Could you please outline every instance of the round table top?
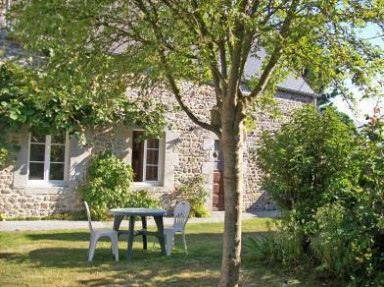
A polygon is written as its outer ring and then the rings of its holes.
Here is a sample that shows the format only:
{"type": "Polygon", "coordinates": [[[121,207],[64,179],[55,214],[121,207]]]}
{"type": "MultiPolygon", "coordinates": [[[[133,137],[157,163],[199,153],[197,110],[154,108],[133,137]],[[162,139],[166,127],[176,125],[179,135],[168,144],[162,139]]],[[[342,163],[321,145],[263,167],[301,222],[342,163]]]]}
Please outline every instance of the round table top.
{"type": "Polygon", "coordinates": [[[162,216],[166,214],[168,212],[165,210],[154,208],[114,208],[109,211],[112,215],[116,215],[133,216],[162,216]]]}

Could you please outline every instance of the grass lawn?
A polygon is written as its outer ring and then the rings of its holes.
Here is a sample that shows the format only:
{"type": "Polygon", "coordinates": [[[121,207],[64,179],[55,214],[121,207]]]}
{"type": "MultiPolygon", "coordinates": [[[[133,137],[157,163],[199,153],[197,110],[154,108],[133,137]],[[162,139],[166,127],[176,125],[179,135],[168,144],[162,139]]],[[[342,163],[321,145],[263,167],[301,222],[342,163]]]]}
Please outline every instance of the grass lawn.
{"type": "MultiPolygon", "coordinates": [[[[109,249],[111,244],[106,241],[99,241],[95,254],[94,261],[90,264],[86,260],[89,238],[89,230],[72,230],[25,232],[0,232],[0,286],[77,286],[81,285],[90,286],[217,286],[220,273],[223,223],[209,223],[207,224],[187,224],[187,241],[189,253],[186,257],[183,251],[183,244],[180,236],[176,236],[176,244],[171,257],[161,256],[158,243],[153,246],[153,239],[149,237],[148,250],[143,252],[139,236],[135,241],[133,259],[127,262],[125,258],[126,241],[121,238],[119,243],[120,253],[120,261],[115,263],[109,249]]],[[[245,253],[250,253],[243,249],[243,261],[241,275],[242,286],[280,286],[284,280],[289,280],[289,286],[308,286],[313,287],[322,286],[309,275],[303,271],[298,271],[294,274],[284,273],[281,269],[264,266],[251,261],[245,253]]],[[[243,225],[244,237],[259,235],[267,231],[266,223],[269,219],[253,219],[244,221],[243,225]]]]}

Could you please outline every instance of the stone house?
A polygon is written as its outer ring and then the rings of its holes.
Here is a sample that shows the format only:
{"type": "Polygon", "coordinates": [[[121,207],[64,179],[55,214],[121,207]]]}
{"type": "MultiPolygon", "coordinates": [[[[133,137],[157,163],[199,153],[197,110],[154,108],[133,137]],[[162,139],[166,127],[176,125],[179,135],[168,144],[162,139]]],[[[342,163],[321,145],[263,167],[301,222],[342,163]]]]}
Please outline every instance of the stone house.
{"type": "MultiPolygon", "coordinates": [[[[80,197],[75,189],[77,184],[82,181],[87,161],[93,149],[103,146],[107,146],[126,163],[132,165],[135,175],[135,180],[131,189],[138,190],[148,189],[155,197],[161,198],[166,206],[168,196],[174,192],[175,188],[194,175],[203,174],[206,180],[205,184],[209,194],[206,205],[209,210],[223,210],[223,193],[220,152],[216,135],[195,126],[182,111],[172,111],[167,116],[168,120],[174,124],[172,129],[166,128],[162,137],[138,142],[134,140],[140,136],[141,131],[133,126],[118,126],[95,134],[87,133],[87,140],[93,145],[81,145],[76,138],[72,138],[63,130],[57,136],[35,134],[25,128],[8,136],[9,141],[21,147],[16,156],[17,160],[14,165],[0,171],[0,213],[5,213],[6,217],[41,217],[54,213],[76,211],[82,209],[80,197]]],[[[257,117],[256,129],[247,133],[244,155],[244,208],[249,209],[271,209],[275,207],[260,186],[260,180],[254,157],[255,144],[264,130],[275,129],[281,125],[281,120],[273,120],[265,115],[257,117]]],[[[279,84],[276,98],[283,115],[283,121],[287,120],[293,110],[303,105],[316,102],[316,95],[302,78],[289,77],[285,82],[279,84]]],[[[214,104],[214,94],[211,86],[200,88],[188,87],[189,107],[203,119],[210,120],[210,111],[214,104]]],[[[173,105],[175,101],[172,95],[160,88],[156,93],[156,99],[164,104],[173,105]]],[[[259,60],[251,59],[246,67],[246,75],[254,74],[260,64],[259,60]]],[[[4,40],[5,34],[0,37],[0,48],[6,49],[8,54],[12,54],[18,47],[7,46],[4,40]]],[[[136,96],[135,91],[128,89],[127,94],[131,97],[136,96]]]]}
{"type": "MultiPolygon", "coordinates": [[[[206,177],[206,187],[210,194],[207,200],[207,208],[211,210],[223,210],[223,193],[221,177],[221,164],[217,139],[215,135],[194,125],[182,111],[167,114],[168,119],[175,124],[172,129],[165,129],[163,137],[140,142],[134,141],[142,132],[134,127],[117,126],[113,129],[104,131],[95,136],[89,133],[88,138],[93,144],[82,146],[76,138],[70,138],[64,130],[59,136],[39,135],[24,129],[8,135],[9,141],[20,146],[15,165],[0,171],[0,212],[9,217],[45,216],[57,212],[79,211],[82,207],[79,196],[75,189],[76,185],[82,180],[87,161],[93,149],[106,145],[127,164],[131,164],[136,175],[132,189],[137,190],[147,189],[156,197],[161,198],[166,206],[167,196],[174,192],[175,188],[193,175],[202,174],[206,177]]],[[[244,153],[244,172],[245,178],[244,205],[245,209],[273,209],[274,205],[260,187],[258,172],[254,158],[255,144],[263,130],[279,128],[281,121],[270,119],[267,115],[257,119],[257,129],[248,133],[244,153]]],[[[291,80],[289,89],[282,86],[278,89],[276,98],[286,120],[294,109],[305,104],[314,103],[314,94],[294,89],[293,83],[307,87],[301,78],[291,80]]],[[[202,91],[194,91],[189,102],[194,111],[203,117],[208,117],[213,103],[213,93],[209,87],[202,91]]],[[[173,97],[164,91],[159,92],[158,99],[163,103],[172,103],[173,97]]]]}

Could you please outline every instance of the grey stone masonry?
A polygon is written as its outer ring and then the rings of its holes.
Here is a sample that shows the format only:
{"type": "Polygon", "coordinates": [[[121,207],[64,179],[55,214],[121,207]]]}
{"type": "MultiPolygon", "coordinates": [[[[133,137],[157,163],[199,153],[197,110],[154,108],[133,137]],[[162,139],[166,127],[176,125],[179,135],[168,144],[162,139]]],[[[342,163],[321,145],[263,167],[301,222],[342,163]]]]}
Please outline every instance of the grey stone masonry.
{"type": "Polygon", "coordinates": [[[42,191],[38,188],[33,189],[19,188],[12,187],[12,181],[13,175],[11,171],[12,167],[0,171],[0,212],[5,214],[6,218],[19,217],[42,217],[47,216],[53,213],[60,213],[70,211],[78,211],[82,209],[78,194],[69,189],[63,188],[52,188],[49,190],[42,191]]]}
{"type": "MultiPolygon", "coordinates": [[[[136,127],[125,127],[121,125],[98,130],[90,129],[86,134],[86,143],[82,145],[75,139],[71,139],[69,146],[67,180],[65,186],[29,186],[28,181],[28,172],[27,167],[29,143],[29,132],[24,128],[17,133],[9,135],[10,141],[17,143],[20,147],[15,165],[0,171],[0,213],[5,213],[6,217],[40,217],[55,213],[78,211],[82,209],[80,197],[75,190],[77,184],[83,180],[86,166],[90,155],[98,150],[105,148],[110,148],[129,165],[132,161],[132,132],[136,127]]],[[[152,185],[133,184],[132,189],[137,190],[148,189],[153,196],[159,198],[163,203],[164,207],[172,206],[171,196],[177,187],[194,175],[203,174],[206,179],[206,188],[211,192],[206,204],[208,209],[212,209],[213,171],[213,151],[216,135],[197,127],[180,109],[166,114],[169,121],[173,123],[173,127],[164,131],[164,148],[162,158],[163,173],[159,183],[152,185]]],[[[261,189],[260,172],[256,166],[255,149],[262,132],[266,130],[274,130],[279,128],[283,122],[288,120],[292,111],[303,105],[312,103],[313,97],[292,94],[280,91],[275,95],[283,115],[282,119],[272,119],[266,115],[257,117],[256,129],[247,133],[244,149],[244,208],[248,210],[272,210],[277,208],[268,195],[261,189]]],[[[185,100],[193,111],[200,116],[201,120],[209,121],[210,110],[213,106],[214,95],[210,86],[197,89],[189,87],[185,100]]],[[[156,99],[169,107],[174,105],[174,99],[166,90],[157,89],[156,94],[156,99]]],[[[135,91],[127,90],[130,97],[137,97],[135,91]]]]}
{"type": "MultiPolygon", "coordinates": [[[[16,155],[17,159],[13,166],[0,170],[0,212],[9,218],[16,217],[41,217],[56,213],[82,210],[80,195],[76,191],[76,186],[83,180],[88,160],[91,154],[105,148],[111,148],[115,154],[124,160],[127,165],[132,163],[132,133],[136,128],[132,126],[127,127],[119,125],[96,130],[90,127],[85,136],[85,143],[80,144],[77,139],[70,139],[67,148],[65,180],[61,186],[49,185],[33,185],[28,181],[29,131],[25,128],[16,133],[8,135],[9,141],[17,144],[20,148],[16,155]]],[[[162,173],[159,181],[155,184],[132,184],[132,190],[149,190],[152,195],[160,199],[165,207],[173,206],[172,195],[178,187],[194,175],[204,174],[206,180],[205,186],[209,193],[206,205],[208,209],[212,209],[214,146],[218,136],[195,125],[181,109],[173,109],[176,104],[175,98],[164,89],[159,88],[154,90],[150,96],[168,107],[167,119],[173,124],[173,128],[166,128],[162,138],[161,159],[160,164],[162,173]]],[[[260,172],[256,166],[256,156],[255,151],[262,132],[268,130],[277,130],[281,124],[289,119],[292,111],[303,105],[314,103],[314,95],[280,89],[275,96],[282,113],[282,119],[272,119],[269,115],[256,116],[256,130],[248,131],[244,148],[244,208],[250,210],[272,210],[276,208],[267,193],[261,189],[260,172]]],[[[214,88],[210,86],[198,87],[185,83],[182,86],[184,96],[183,100],[194,113],[203,121],[209,123],[212,109],[215,104],[214,88]]],[[[4,5],[0,9],[0,52],[3,55],[0,60],[16,58],[23,54],[20,45],[8,40],[5,33],[1,28],[4,23],[4,5]]],[[[138,97],[138,92],[133,89],[127,89],[127,97],[133,99],[138,97]]],[[[0,4],[8,4],[11,1],[1,0],[0,4]]]]}

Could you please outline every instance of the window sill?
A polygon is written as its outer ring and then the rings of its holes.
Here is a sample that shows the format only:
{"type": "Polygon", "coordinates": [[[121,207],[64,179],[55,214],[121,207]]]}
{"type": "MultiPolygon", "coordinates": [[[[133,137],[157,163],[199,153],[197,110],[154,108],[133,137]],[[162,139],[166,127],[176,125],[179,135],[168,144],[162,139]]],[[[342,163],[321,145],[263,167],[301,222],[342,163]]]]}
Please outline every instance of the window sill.
{"type": "Polygon", "coordinates": [[[26,189],[26,193],[30,195],[57,195],[62,193],[65,191],[65,187],[63,186],[50,186],[46,185],[44,186],[27,186],[26,189]]]}
{"type": "Polygon", "coordinates": [[[60,188],[68,186],[68,183],[64,181],[51,182],[41,181],[38,180],[34,181],[29,180],[27,183],[27,188],[60,188]]]}
{"type": "Polygon", "coordinates": [[[132,182],[131,185],[133,187],[161,187],[161,184],[158,182],[132,182]]]}

